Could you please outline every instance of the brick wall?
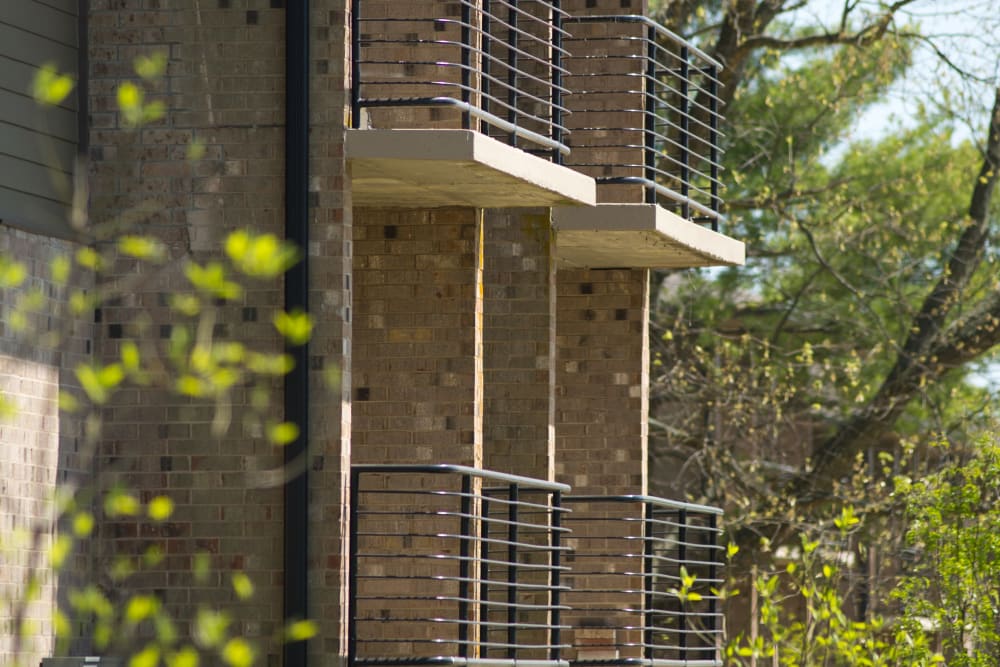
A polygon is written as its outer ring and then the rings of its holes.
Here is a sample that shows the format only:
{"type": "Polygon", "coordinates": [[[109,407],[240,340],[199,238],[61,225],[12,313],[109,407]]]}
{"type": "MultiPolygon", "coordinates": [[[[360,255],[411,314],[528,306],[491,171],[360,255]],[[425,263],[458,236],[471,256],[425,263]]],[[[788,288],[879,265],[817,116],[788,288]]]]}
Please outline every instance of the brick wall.
{"type": "Polygon", "coordinates": [[[648,411],[648,293],[649,271],[640,269],[613,269],[609,270],[560,270],[557,275],[556,446],[556,480],[570,484],[576,494],[625,494],[646,492],[648,411]]]}
{"type": "Polygon", "coordinates": [[[59,578],[45,571],[46,556],[55,536],[56,509],[52,498],[57,487],[74,488],[90,480],[90,460],[80,419],[59,412],[58,391],[76,386],[73,369],[91,358],[93,333],[92,312],[74,317],[67,307],[68,290],[89,288],[89,277],[77,273],[68,286],[53,281],[50,266],[56,257],[72,257],[76,244],[0,226],[0,256],[21,262],[27,270],[27,279],[21,288],[0,290],[0,395],[17,413],[0,417],[0,629],[0,664],[12,664],[16,657],[29,665],[52,653],[54,638],[51,616],[56,602],[69,586],[88,576],[89,547],[81,542],[59,578]],[[12,627],[17,601],[23,601],[28,579],[42,572],[40,596],[23,617],[28,623],[23,643],[17,646],[12,627]],[[20,332],[12,324],[20,299],[36,289],[43,298],[20,332]]]}
{"type": "Polygon", "coordinates": [[[488,210],[485,215],[484,310],[484,366],[485,370],[484,461],[487,469],[543,479],[552,479],[554,432],[551,427],[554,409],[555,277],[553,234],[548,210],[488,210]]]}
{"type": "Polygon", "coordinates": [[[479,466],[482,462],[483,318],[482,222],[476,208],[444,208],[427,210],[365,209],[354,210],[354,272],[356,305],[354,318],[352,449],[355,463],[449,463],[479,466]]]}
{"type": "MultiPolygon", "coordinates": [[[[106,220],[148,200],[153,213],[137,217],[138,228],[167,242],[171,257],[165,268],[147,276],[123,298],[102,310],[100,356],[109,360],[119,353],[120,336],[137,317],[148,318],[152,335],[164,341],[180,318],[169,309],[169,292],[186,284],[180,269],[189,260],[204,262],[220,256],[220,242],[229,231],[246,227],[283,236],[285,12],[283,0],[163,0],[156,2],[93,0],[90,24],[92,89],[91,180],[94,218],[106,220]],[[168,75],[151,86],[150,96],[164,100],[168,114],[137,133],[124,129],[115,111],[114,90],[119,82],[129,77],[133,56],[158,50],[169,54],[168,75]],[[184,158],[195,141],[204,145],[204,157],[193,163],[184,158]]],[[[100,465],[104,484],[123,482],[141,489],[144,498],[161,492],[172,496],[177,507],[170,523],[152,528],[120,521],[102,524],[101,564],[157,543],[164,545],[169,557],[149,574],[131,579],[129,589],[157,592],[186,625],[199,605],[231,609],[237,634],[267,646],[264,664],[279,662],[280,647],[272,643],[282,624],[282,453],[268,444],[259,426],[244,420],[254,399],[249,388],[239,387],[226,400],[231,413],[223,436],[213,429],[220,417],[212,405],[138,387],[118,394],[109,409],[100,465]],[[247,573],[257,586],[252,600],[237,603],[229,585],[232,573],[247,573]],[[192,557],[208,551],[217,570],[206,582],[195,583],[190,574],[192,557]]],[[[350,411],[342,385],[350,379],[350,202],[345,190],[343,149],[347,2],[316,0],[312,4],[310,237],[311,307],[317,325],[310,349],[312,417],[308,467],[312,475],[310,600],[321,631],[311,650],[328,662],[340,656],[345,633],[342,614],[343,531],[350,411]]],[[[218,305],[214,334],[266,351],[279,351],[282,345],[270,321],[283,302],[281,283],[252,282],[241,299],[218,305]]],[[[270,384],[268,416],[281,418],[281,381],[270,384]]],[[[134,267],[123,261],[115,266],[114,277],[131,275],[134,267]]]]}

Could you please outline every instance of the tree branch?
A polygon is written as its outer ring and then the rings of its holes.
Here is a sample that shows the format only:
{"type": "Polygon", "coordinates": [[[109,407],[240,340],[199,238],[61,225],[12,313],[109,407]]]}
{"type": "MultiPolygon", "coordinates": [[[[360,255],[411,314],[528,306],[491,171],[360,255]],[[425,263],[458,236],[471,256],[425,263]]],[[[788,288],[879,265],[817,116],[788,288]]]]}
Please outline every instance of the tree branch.
{"type": "Polygon", "coordinates": [[[851,456],[890,430],[909,401],[924,383],[941,377],[954,367],[979,357],[1000,342],[1000,292],[994,292],[966,318],[945,330],[948,317],[977,268],[981,265],[989,229],[990,209],[1000,166],[1000,87],[996,91],[982,164],[972,191],[966,226],[950,257],[946,268],[914,318],[910,335],[899,352],[893,367],[871,401],[844,424],[814,452],[811,470],[795,481],[791,490],[799,498],[808,498],[823,493],[830,482],[829,472],[835,462],[851,456]]]}

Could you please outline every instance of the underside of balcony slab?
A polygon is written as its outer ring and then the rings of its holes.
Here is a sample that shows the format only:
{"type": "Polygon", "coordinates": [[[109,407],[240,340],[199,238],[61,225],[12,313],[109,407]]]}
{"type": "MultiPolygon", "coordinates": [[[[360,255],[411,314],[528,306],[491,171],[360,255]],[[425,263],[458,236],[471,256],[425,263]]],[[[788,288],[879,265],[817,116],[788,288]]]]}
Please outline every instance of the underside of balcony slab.
{"type": "Polygon", "coordinates": [[[353,205],[361,207],[384,207],[427,208],[447,206],[470,206],[482,208],[578,206],[593,206],[596,201],[596,187],[593,179],[570,169],[553,163],[474,131],[466,130],[347,130],[346,155],[349,164],[353,205]]]}
{"type": "Polygon", "coordinates": [[[622,268],[626,267],[668,269],[713,266],[742,265],[745,261],[744,243],[682,218],[655,204],[600,204],[593,207],[553,209],[553,225],[557,231],[557,257],[561,265],[569,267],[608,268],[622,268]]]}

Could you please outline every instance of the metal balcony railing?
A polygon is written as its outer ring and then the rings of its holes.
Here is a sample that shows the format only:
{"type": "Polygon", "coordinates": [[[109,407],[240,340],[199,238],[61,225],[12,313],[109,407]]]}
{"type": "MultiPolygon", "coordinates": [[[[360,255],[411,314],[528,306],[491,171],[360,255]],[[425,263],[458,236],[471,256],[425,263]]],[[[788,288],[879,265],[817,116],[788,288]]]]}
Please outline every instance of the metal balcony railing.
{"type": "Polygon", "coordinates": [[[562,605],[563,537],[561,497],[568,486],[455,465],[356,465],[352,467],[349,598],[349,665],[437,664],[544,667],[569,665],[561,656],[562,605]]]}
{"type": "MultiPolygon", "coordinates": [[[[574,35],[567,41],[567,86],[574,92],[566,100],[571,111],[572,155],[567,164],[595,178],[599,184],[642,186],[644,202],[659,203],[684,218],[710,224],[716,232],[722,219],[720,189],[720,119],[718,91],[721,64],[677,35],[642,15],[571,17],[564,22],[574,35]]],[[[628,199],[634,195],[617,193],[618,197],[628,199]]]]}
{"type": "Polygon", "coordinates": [[[566,578],[571,590],[563,598],[571,610],[562,617],[571,630],[567,631],[572,648],[567,654],[572,664],[633,665],[648,667],[719,667],[723,627],[718,598],[711,589],[721,586],[721,570],[724,560],[718,524],[720,509],[638,495],[621,496],[566,496],[563,501],[572,512],[564,524],[573,530],[566,542],[572,546],[572,574],[566,578]]]}
{"type": "Polygon", "coordinates": [[[561,25],[566,16],[559,8],[559,0],[430,0],[426,2],[399,2],[395,0],[352,0],[352,127],[415,128],[460,127],[474,129],[547,157],[558,163],[569,150],[565,143],[563,68],[561,63],[566,54],[561,43],[567,35],[561,25]]]}

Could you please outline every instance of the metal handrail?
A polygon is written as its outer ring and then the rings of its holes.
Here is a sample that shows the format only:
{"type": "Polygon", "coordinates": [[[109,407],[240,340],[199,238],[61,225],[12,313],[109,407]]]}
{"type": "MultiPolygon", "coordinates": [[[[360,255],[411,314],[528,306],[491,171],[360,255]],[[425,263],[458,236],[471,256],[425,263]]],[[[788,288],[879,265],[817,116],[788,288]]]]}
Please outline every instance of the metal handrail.
{"type": "Polygon", "coordinates": [[[571,72],[566,84],[574,91],[567,104],[575,115],[569,124],[574,152],[566,163],[594,177],[600,185],[640,185],[644,201],[676,210],[681,217],[710,225],[716,232],[725,220],[721,210],[721,118],[719,94],[721,63],[647,16],[634,15],[575,16],[566,20],[567,26],[606,25],[610,28],[588,37],[586,28],[576,30],[568,43],[572,54],[565,61],[571,72]],[[635,25],[631,33],[620,26],[635,25]]]}
{"type": "Polygon", "coordinates": [[[560,579],[570,570],[562,561],[564,554],[561,498],[568,485],[457,465],[372,465],[351,466],[348,665],[448,664],[569,667],[559,654],[567,647],[561,640],[561,614],[568,610],[560,599],[569,589],[560,579]]]}
{"type": "Polygon", "coordinates": [[[571,590],[563,597],[572,610],[563,616],[567,624],[573,626],[570,663],[579,667],[595,665],[658,667],[719,667],[723,627],[718,595],[711,591],[720,584],[724,552],[718,542],[722,531],[718,524],[723,512],[718,508],[643,495],[565,495],[563,501],[572,511],[565,524],[572,528],[573,566],[571,590]]]}
{"type": "Polygon", "coordinates": [[[527,151],[541,154],[560,164],[569,150],[564,118],[568,112],[562,100],[569,91],[564,87],[566,51],[562,44],[569,36],[561,24],[569,17],[560,9],[560,0],[460,0],[456,3],[395,3],[390,17],[385,14],[386,0],[352,0],[352,45],[351,128],[365,127],[364,109],[373,117],[385,109],[384,121],[394,127],[441,126],[434,118],[423,118],[414,110],[405,118],[388,110],[404,108],[453,108],[459,112],[463,129],[474,129],[514,145],[525,142],[527,151]],[[457,16],[413,16],[419,8],[429,6],[449,15],[457,5],[457,16]]]}

